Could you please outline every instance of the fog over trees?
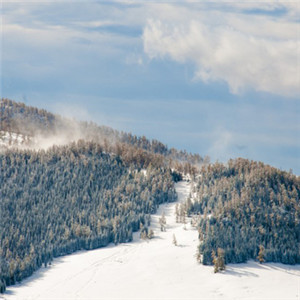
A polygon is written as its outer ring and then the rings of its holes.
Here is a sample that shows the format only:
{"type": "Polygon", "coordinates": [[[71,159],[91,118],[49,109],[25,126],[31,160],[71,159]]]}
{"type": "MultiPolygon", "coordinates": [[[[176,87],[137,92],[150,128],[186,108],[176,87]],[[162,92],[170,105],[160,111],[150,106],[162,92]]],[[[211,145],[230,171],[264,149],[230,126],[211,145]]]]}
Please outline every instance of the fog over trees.
{"type": "Polygon", "coordinates": [[[159,204],[176,200],[174,185],[170,169],[149,166],[143,171],[134,163],[125,163],[117,156],[112,156],[103,152],[102,148],[97,144],[89,142],[80,141],[67,146],[53,147],[46,151],[18,150],[10,150],[0,155],[1,202],[0,239],[0,250],[1,258],[0,265],[2,286],[12,284],[30,275],[44,263],[45,267],[55,257],[71,253],[81,249],[93,249],[105,246],[112,242],[116,244],[131,241],[133,232],[138,230],[142,223],[146,228],[150,222],[150,214],[155,212],[159,204]]]}
{"type": "MultiPolygon", "coordinates": [[[[81,249],[95,249],[112,243],[116,244],[131,241],[133,232],[141,230],[140,236],[144,239],[156,238],[154,232],[150,229],[151,217],[161,203],[177,201],[174,183],[184,178],[192,182],[192,191],[185,203],[176,205],[176,222],[187,223],[187,216],[192,216],[192,223],[197,227],[199,235],[199,245],[196,258],[204,264],[214,264],[216,272],[225,270],[225,263],[238,263],[253,259],[263,262],[281,262],[287,264],[300,264],[300,178],[262,163],[239,158],[225,164],[219,163],[209,164],[209,158],[168,147],[159,141],[136,136],[93,123],[70,120],[54,114],[7,99],[1,99],[0,108],[0,292],[4,292],[6,287],[29,276],[42,265],[47,266],[56,257],[72,253],[81,249]]],[[[167,225],[164,213],[159,220],[161,230],[165,232],[167,225]]],[[[177,245],[175,234],[172,242],[177,245]]]]}

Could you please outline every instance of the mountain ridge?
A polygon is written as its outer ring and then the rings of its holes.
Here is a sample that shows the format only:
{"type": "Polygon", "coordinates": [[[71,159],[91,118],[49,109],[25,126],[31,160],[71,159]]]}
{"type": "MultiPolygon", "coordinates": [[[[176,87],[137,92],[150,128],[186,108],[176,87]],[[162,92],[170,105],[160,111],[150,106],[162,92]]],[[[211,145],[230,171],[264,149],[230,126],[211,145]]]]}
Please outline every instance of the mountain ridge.
{"type": "Polygon", "coordinates": [[[208,158],[170,148],[158,141],[136,136],[92,123],[74,121],[3,98],[0,105],[0,179],[1,211],[3,215],[0,222],[0,291],[4,292],[6,287],[29,276],[43,264],[47,265],[55,257],[83,249],[93,249],[105,246],[111,242],[117,243],[131,241],[133,231],[141,230],[147,233],[151,218],[150,214],[155,212],[159,204],[175,201],[177,197],[174,188],[174,183],[181,180],[185,174],[194,185],[193,191],[187,201],[177,211],[178,220],[184,220],[186,216],[192,216],[199,233],[198,259],[204,264],[213,264],[212,252],[217,253],[219,247],[224,250],[225,262],[244,262],[250,259],[257,259],[261,246],[265,248],[261,259],[268,261],[278,261],[290,264],[300,263],[300,188],[299,177],[264,164],[239,158],[225,164],[209,162],[208,158]],[[271,223],[274,218],[281,218],[278,226],[271,223]],[[265,227],[264,218],[271,221],[265,227]]]}

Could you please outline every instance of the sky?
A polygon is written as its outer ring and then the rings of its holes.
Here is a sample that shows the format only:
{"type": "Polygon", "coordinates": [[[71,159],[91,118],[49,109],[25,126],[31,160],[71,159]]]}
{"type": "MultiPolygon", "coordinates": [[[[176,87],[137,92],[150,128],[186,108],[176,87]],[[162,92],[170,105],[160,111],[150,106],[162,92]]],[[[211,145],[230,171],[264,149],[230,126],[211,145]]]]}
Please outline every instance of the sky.
{"type": "Polygon", "coordinates": [[[217,1],[62,1],[1,1],[1,77],[0,86],[1,96],[81,120],[89,120],[121,130],[159,140],[172,147],[210,156],[212,161],[226,162],[230,158],[242,157],[263,162],[300,175],[300,5],[298,1],[217,1]]]}

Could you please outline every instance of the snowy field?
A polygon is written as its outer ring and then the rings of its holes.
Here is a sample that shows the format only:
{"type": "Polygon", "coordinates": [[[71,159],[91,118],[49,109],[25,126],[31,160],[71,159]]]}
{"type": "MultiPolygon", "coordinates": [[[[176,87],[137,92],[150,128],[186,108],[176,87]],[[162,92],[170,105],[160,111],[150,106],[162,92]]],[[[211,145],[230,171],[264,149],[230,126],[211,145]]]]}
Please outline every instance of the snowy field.
{"type": "MultiPolygon", "coordinates": [[[[246,264],[229,265],[224,273],[213,274],[213,266],[205,266],[198,264],[195,257],[196,249],[198,244],[197,231],[187,224],[185,231],[183,224],[175,223],[175,203],[161,206],[157,214],[152,217],[152,227],[155,233],[155,238],[149,241],[140,240],[137,233],[134,237],[134,242],[90,251],[83,251],[54,260],[52,266],[41,269],[28,279],[13,287],[8,287],[7,291],[2,297],[7,300],[18,299],[157,299],[271,299],[300,299],[300,266],[288,266],[274,263],[261,265],[255,262],[250,262],[246,264]],[[158,220],[164,210],[167,220],[167,232],[161,232],[159,227],[158,220]],[[173,245],[173,234],[176,235],[178,246],[173,245]]],[[[175,185],[179,196],[179,201],[183,201],[189,193],[189,185],[185,181],[175,185]]]]}

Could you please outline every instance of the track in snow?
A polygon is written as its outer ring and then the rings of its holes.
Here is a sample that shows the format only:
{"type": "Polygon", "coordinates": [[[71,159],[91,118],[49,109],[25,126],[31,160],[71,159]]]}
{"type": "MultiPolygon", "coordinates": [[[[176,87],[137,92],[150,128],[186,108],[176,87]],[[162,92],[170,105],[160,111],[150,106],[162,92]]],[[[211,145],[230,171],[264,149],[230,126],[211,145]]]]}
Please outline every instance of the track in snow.
{"type": "MultiPolygon", "coordinates": [[[[155,238],[150,241],[143,241],[139,239],[139,234],[135,232],[133,242],[89,251],[83,251],[67,256],[55,259],[50,267],[41,269],[32,276],[18,285],[9,288],[4,296],[6,300],[19,299],[156,299],[281,299],[300,299],[300,266],[286,266],[279,264],[266,264],[260,265],[254,261],[246,264],[228,265],[225,273],[213,274],[213,267],[200,265],[196,262],[195,255],[198,246],[197,231],[187,224],[185,231],[183,225],[175,222],[175,203],[161,205],[157,213],[151,218],[151,226],[155,233],[155,238]],[[167,232],[161,232],[159,227],[158,220],[164,210],[167,221],[167,232]],[[178,247],[173,245],[173,234],[177,236],[178,247]]],[[[179,196],[179,201],[184,201],[189,194],[190,184],[186,182],[176,183],[176,189],[179,196]]]]}

